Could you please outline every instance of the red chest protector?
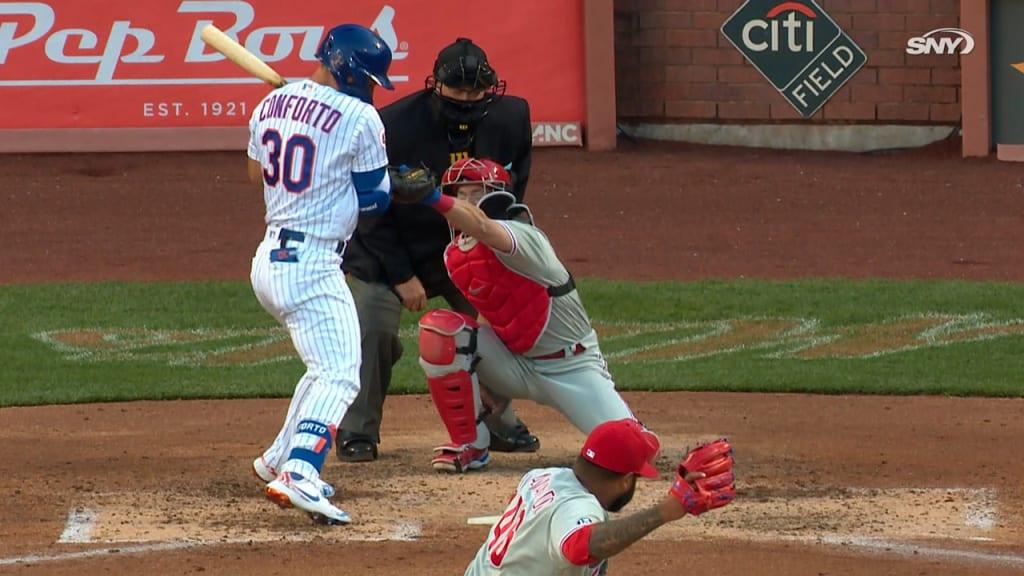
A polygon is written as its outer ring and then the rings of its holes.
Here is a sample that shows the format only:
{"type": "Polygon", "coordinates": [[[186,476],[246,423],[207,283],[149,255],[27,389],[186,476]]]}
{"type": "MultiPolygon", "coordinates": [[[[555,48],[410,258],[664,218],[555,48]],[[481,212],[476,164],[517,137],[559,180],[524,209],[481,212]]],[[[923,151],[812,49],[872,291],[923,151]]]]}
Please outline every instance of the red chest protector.
{"type": "Polygon", "coordinates": [[[492,327],[500,339],[511,351],[521,354],[532,348],[547,325],[552,297],[547,287],[507,268],[487,245],[478,243],[468,251],[458,248],[458,238],[447,247],[445,254],[446,267],[454,284],[492,327]]]}

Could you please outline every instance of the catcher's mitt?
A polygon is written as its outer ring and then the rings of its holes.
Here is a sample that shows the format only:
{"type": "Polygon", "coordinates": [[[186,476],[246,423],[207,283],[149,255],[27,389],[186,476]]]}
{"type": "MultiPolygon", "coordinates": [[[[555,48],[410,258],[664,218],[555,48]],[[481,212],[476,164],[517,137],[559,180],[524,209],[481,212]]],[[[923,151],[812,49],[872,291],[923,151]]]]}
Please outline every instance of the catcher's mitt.
{"type": "Polygon", "coordinates": [[[727,439],[723,438],[699,446],[689,451],[677,469],[677,477],[669,492],[682,504],[687,513],[698,515],[708,510],[724,506],[731,502],[735,496],[735,489],[733,471],[733,449],[727,439]]]}
{"type": "Polygon", "coordinates": [[[388,166],[391,187],[392,201],[400,203],[413,204],[422,202],[439,192],[436,177],[431,170],[425,167],[410,167],[403,165],[398,167],[388,166]]]}

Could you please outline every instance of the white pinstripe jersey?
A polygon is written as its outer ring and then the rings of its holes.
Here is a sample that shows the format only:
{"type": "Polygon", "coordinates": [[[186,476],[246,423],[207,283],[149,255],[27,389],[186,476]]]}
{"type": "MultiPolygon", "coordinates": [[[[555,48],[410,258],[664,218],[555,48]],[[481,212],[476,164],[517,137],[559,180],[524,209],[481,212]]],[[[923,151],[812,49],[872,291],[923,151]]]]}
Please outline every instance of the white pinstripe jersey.
{"type": "Polygon", "coordinates": [[[608,515],[599,502],[576,478],[572,469],[568,468],[533,469],[524,475],[512,499],[465,572],[465,576],[539,576],[543,575],[588,576],[601,573],[606,565],[605,560],[590,566],[575,566],[562,555],[561,545],[572,533],[586,525],[606,521],[608,515]]]}
{"type": "Polygon", "coordinates": [[[287,228],[327,240],[348,240],[355,228],[360,212],[351,172],[368,172],[387,165],[383,123],[376,109],[361,100],[307,79],[273,90],[254,108],[250,123],[249,157],[263,164],[266,223],[271,226],[287,228]]]}

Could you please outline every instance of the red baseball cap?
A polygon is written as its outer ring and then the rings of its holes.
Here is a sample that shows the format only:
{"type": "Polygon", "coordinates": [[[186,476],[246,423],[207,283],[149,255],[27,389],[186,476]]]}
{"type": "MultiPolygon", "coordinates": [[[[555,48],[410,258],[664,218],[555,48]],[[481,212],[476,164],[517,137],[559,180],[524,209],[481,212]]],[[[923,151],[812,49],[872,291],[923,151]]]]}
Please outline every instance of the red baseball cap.
{"type": "Polygon", "coordinates": [[[656,478],[659,474],[651,463],[658,454],[660,447],[659,439],[635,419],[627,418],[603,423],[592,430],[581,449],[581,457],[598,466],[621,474],[634,473],[647,478],[656,478]]]}

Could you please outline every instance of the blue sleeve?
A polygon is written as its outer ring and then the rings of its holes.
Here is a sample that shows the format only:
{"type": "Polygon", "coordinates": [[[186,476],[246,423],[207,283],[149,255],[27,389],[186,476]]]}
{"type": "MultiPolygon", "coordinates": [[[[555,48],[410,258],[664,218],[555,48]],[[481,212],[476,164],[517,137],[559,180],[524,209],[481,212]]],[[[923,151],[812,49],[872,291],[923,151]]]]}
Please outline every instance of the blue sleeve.
{"type": "Polygon", "coordinates": [[[352,172],[352,179],[357,195],[361,215],[372,215],[382,213],[389,207],[391,199],[390,192],[391,187],[387,167],[382,167],[368,172],[352,172]]]}

